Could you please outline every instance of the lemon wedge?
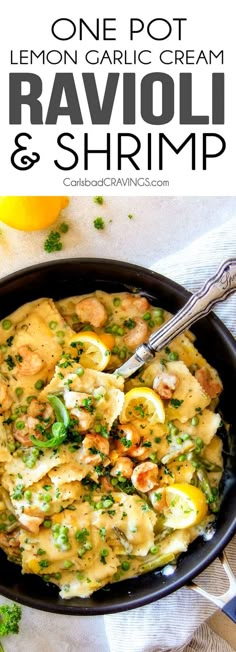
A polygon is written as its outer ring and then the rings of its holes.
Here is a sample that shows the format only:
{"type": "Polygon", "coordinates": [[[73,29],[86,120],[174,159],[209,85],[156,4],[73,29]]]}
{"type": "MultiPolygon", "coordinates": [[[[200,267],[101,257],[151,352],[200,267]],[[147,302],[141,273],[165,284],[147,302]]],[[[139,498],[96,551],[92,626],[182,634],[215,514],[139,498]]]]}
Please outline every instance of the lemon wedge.
{"type": "Polygon", "coordinates": [[[143,419],[150,424],[160,423],[164,423],[165,419],[165,414],[163,401],[161,399],[153,390],[147,387],[134,387],[126,394],[122,411],[120,417],[120,422],[125,423],[133,420],[134,419],[143,419]]]}
{"type": "Polygon", "coordinates": [[[208,510],[206,499],[202,491],[198,488],[187,483],[180,483],[171,485],[165,488],[165,498],[167,506],[164,510],[165,522],[165,526],[175,529],[184,529],[196,525],[202,521],[206,515],[208,510]]]}
{"type": "Polygon", "coordinates": [[[111,355],[110,351],[107,347],[105,343],[103,343],[99,336],[92,332],[88,331],[83,331],[77,333],[70,341],[69,346],[71,355],[75,357],[79,356],[82,367],[93,369],[98,371],[102,371],[105,369],[109,362],[111,355]],[[82,354],[80,352],[82,348],[82,354]]]}

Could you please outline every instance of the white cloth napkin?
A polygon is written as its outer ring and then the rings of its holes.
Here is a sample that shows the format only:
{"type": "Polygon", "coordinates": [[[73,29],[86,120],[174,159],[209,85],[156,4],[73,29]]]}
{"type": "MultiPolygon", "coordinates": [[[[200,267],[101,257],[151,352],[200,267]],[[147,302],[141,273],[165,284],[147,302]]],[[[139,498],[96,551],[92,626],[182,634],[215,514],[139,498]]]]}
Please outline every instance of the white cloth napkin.
{"type": "MultiPolygon", "coordinates": [[[[10,637],[4,641],[5,652],[42,652],[107,652],[149,652],[158,652],[162,650],[175,650],[179,652],[195,652],[200,650],[206,652],[231,652],[232,648],[215,634],[209,634],[207,625],[203,625],[193,637],[195,630],[216,610],[213,604],[187,589],[181,589],[167,598],[142,608],[105,617],[72,617],[45,613],[23,607],[23,616],[19,635],[10,637]]],[[[208,233],[177,253],[157,262],[152,268],[172,278],[192,291],[200,287],[206,278],[217,269],[218,265],[225,259],[236,255],[236,218],[208,233]]],[[[226,588],[227,584],[219,562],[215,561],[198,579],[199,583],[213,592],[222,593],[226,588]]],[[[236,295],[223,304],[216,311],[231,331],[236,335],[235,313],[236,309],[236,295]]],[[[236,573],[235,538],[226,549],[232,567],[236,573]]],[[[7,601],[2,597],[0,603],[7,601]]]]}
{"type": "MultiPolygon", "coordinates": [[[[126,648],[125,642],[128,631],[129,647],[129,652],[158,652],[162,650],[176,649],[186,644],[191,638],[194,631],[217,609],[212,603],[186,589],[182,589],[169,596],[150,605],[128,612],[105,617],[105,624],[111,652],[125,652],[126,648]]],[[[169,277],[192,291],[199,289],[206,279],[210,277],[225,259],[236,257],[236,219],[232,219],[219,228],[212,230],[180,251],[157,262],[152,269],[169,277]]],[[[198,579],[200,584],[213,593],[222,594],[228,586],[220,563],[217,559],[198,579]]],[[[236,293],[224,303],[220,304],[216,311],[220,317],[236,337],[236,293]]],[[[236,538],[227,546],[227,553],[232,568],[236,575],[236,538]]],[[[216,649],[213,642],[212,652],[216,649]]]]}

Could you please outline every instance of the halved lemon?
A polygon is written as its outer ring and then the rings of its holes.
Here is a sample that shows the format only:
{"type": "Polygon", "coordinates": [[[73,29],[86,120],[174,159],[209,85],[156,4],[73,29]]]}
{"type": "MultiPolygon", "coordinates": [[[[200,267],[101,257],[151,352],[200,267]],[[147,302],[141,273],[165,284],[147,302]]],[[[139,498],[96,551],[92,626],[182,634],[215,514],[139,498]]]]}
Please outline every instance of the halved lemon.
{"type": "Polygon", "coordinates": [[[92,332],[88,331],[83,331],[77,333],[69,342],[71,356],[75,357],[79,356],[82,367],[87,368],[93,369],[99,371],[103,371],[106,367],[110,359],[111,355],[110,351],[107,347],[105,343],[103,343],[99,336],[92,332]],[[82,348],[82,352],[80,352],[82,348]]]}
{"type": "Polygon", "coordinates": [[[184,529],[196,525],[202,521],[206,515],[208,510],[206,499],[202,491],[198,488],[187,483],[180,483],[171,485],[165,488],[165,497],[167,506],[164,511],[165,519],[165,526],[176,529],[184,529]]]}
{"type": "Polygon", "coordinates": [[[133,420],[134,419],[143,419],[151,424],[160,423],[164,423],[165,419],[165,414],[163,402],[159,396],[151,389],[147,387],[134,387],[126,394],[122,411],[120,417],[120,422],[125,423],[133,420]]]}

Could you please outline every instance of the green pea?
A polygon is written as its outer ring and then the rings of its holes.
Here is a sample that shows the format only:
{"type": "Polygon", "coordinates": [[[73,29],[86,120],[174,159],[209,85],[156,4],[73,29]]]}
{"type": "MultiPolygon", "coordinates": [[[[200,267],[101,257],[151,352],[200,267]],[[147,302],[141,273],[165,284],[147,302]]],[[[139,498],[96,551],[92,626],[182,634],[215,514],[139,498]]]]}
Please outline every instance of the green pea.
{"type": "Polygon", "coordinates": [[[203,442],[202,438],[198,438],[200,437],[196,438],[196,442],[198,446],[203,446],[203,442]]]}
{"type": "Polygon", "coordinates": [[[124,561],[123,563],[122,561],[121,567],[123,571],[125,571],[129,570],[130,567],[130,563],[128,561],[124,561]]]}
{"type": "Polygon", "coordinates": [[[149,457],[150,457],[150,458],[153,463],[157,463],[157,458],[158,460],[157,455],[157,453],[156,452],[152,452],[149,457]]]}
{"type": "Polygon", "coordinates": [[[125,335],[124,334],[124,329],[120,327],[117,329],[117,334],[121,336],[125,335]]]}
{"type": "Polygon", "coordinates": [[[113,300],[113,305],[117,307],[120,305],[121,301],[122,300],[118,297],[115,297],[113,300]]]}
{"type": "Polygon", "coordinates": [[[32,492],[30,490],[26,490],[24,493],[24,496],[26,500],[30,502],[32,497],[32,492]]]}
{"type": "Polygon", "coordinates": [[[154,309],[154,313],[153,313],[155,318],[159,317],[163,317],[164,312],[162,308],[156,308],[154,309]]]}
{"type": "Polygon", "coordinates": [[[105,329],[105,332],[108,333],[112,333],[112,327],[111,326],[107,326],[105,329]]]}
{"type": "Polygon", "coordinates": [[[176,352],[172,351],[169,355],[169,360],[172,361],[177,361],[179,358],[179,354],[176,352]]]}
{"type": "Polygon", "coordinates": [[[52,498],[50,494],[46,494],[44,497],[44,501],[47,503],[51,502],[52,500],[52,498]]]}
{"type": "Polygon", "coordinates": [[[21,396],[22,396],[23,392],[23,388],[19,387],[18,387],[15,389],[15,393],[18,398],[21,396]]]}
{"type": "Polygon", "coordinates": [[[186,440],[190,439],[190,435],[187,433],[182,433],[181,435],[182,441],[186,441],[186,440]]]}
{"type": "Polygon", "coordinates": [[[51,330],[55,330],[58,324],[56,321],[50,321],[49,323],[49,327],[51,330]]]}
{"type": "Polygon", "coordinates": [[[96,504],[96,509],[98,510],[103,508],[103,502],[102,501],[98,501],[96,504]]]}
{"type": "Polygon", "coordinates": [[[115,346],[114,346],[111,351],[113,355],[119,354],[119,347],[115,346]]]}
{"type": "Polygon", "coordinates": [[[150,320],[152,315],[151,314],[150,312],[145,312],[143,316],[143,318],[145,321],[149,321],[150,320]]]}
{"type": "Polygon", "coordinates": [[[83,367],[79,367],[75,372],[78,377],[80,377],[84,374],[84,370],[83,367]]]}
{"type": "Polygon", "coordinates": [[[35,389],[40,390],[44,387],[44,381],[39,379],[40,380],[36,381],[35,386],[34,384],[35,389]]]}
{"type": "Polygon", "coordinates": [[[116,334],[117,334],[119,328],[118,324],[113,324],[111,327],[111,333],[116,334]]]}
{"type": "Polygon", "coordinates": [[[177,444],[181,445],[182,443],[182,438],[181,437],[177,437],[176,441],[177,443],[177,444]]]}
{"type": "Polygon", "coordinates": [[[121,350],[119,354],[119,358],[122,360],[126,358],[126,352],[123,350],[121,350]]]}
{"type": "Polygon", "coordinates": [[[15,425],[18,430],[21,430],[25,428],[25,424],[24,421],[17,421],[15,424],[15,425]]]}
{"type": "Polygon", "coordinates": [[[12,326],[12,324],[11,320],[7,319],[6,319],[2,321],[2,328],[5,330],[9,330],[12,326]]]}
{"type": "Polygon", "coordinates": [[[97,433],[101,432],[101,428],[102,428],[101,424],[96,424],[95,427],[95,432],[97,433]]]}
{"type": "Polygon", "coordinates": [[[62,338],[63,338],[65,334],[64,331],[60,330],[56,332],[57,337],[62,338]]]}
{"type": "Polygon", "coordinates": [[[46,528],[51,528],[51,520],[47,519],[45,521],[44,519],[43,526],[46,528]]]}
{"type": "Polygon", "coordinates": [[[177,426],[173,425],[170,427],[171,435],[176,436],[179,432],[179,428],[178,430],[177,426]]]}
{"type": "Polygon", "coordinates": [[[65,560],[63,564],[63,568],[67,570],[68,569],[69,569],[74,565],[72,561],[69,560],[65,560]]]}
{"type": "Polygon", "coordinates": [[[164,317],[160,316],[161,317],[157,317],[155,320],[156,325],[160,325],[163,324],[164,321],[164,317]]]}
{"type": "Polygon", "coordinates": [[[157,553],[159,548],[157,547],[159,546],[155,545],[150,548],[150,552],[151,554],[155,554],[157,553]]]}
{"type": "Polygon", "coordinates": [[[182,462],[186,460],[186,454],[183,454],[178,457],[178,461],[182,462]]]}
{"type": "Polygon", "coordinates": [[[199,418],[198,416],[194,416],[191,420],[191,425],[193,426],[197,426],[199,423],[199,418]]]}
{"type": "Polygon", "coordinates": [[[155,326],[155,321],[151,319],[149,321],[149,327],[152,328],[155,326]]]}
{"type": "Polygon", "coordinates": [[[7,351],[7,346],[3,344],[1,345],[0,346],[0,350],[2,353],[6,353],[7,351]]]}
{"type": "Polygon", "coordinates": [[[30,404],[32,400],[36,399],[37,397],[34,395],[30,395],[32,396],[28,396],[26,399],[27,404],[30,404]]]}

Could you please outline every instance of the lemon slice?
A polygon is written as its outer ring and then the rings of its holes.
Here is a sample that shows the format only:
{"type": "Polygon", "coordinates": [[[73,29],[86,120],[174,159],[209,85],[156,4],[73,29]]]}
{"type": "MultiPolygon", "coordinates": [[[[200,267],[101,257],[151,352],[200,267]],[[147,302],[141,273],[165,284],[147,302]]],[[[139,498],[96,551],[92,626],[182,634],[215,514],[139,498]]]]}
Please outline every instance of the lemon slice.
{"type": "Polygon", "coordinates": [[[102,341],[95,333],[87,331],[83,331],[76,334],[70,341],[70,352],[73,357],[79,356],[80,360],[79,361],[82,367],[93,369],[99,371],[103,371],[106,367],[109,362],[111,355],[110,351],[107,347],[102,341]],[[82,354],[80,352],[82,348],[82,354]]]}
{"type": "Polygon", "coordinates": [[[126,394],[122,411],[120,417],[120,422],[125,423],[133,420],[134,419],[143,419],[151,424],[160,423],[164,423],[165,419],[165,414],[163,402],[159,396],[151,389],[147,387],[134,387],[126,394]]]}
{"type": "Polygon", "coordinates": [[[202,491],[197,487],[184,483],[169,485],[165,490],[165,497],[167,506],[164,510],[165,522],[165,526],[176,529],[184,529],[196,525],[202,521],[206,515],[208,510],[206,499],[202,491]]]}

